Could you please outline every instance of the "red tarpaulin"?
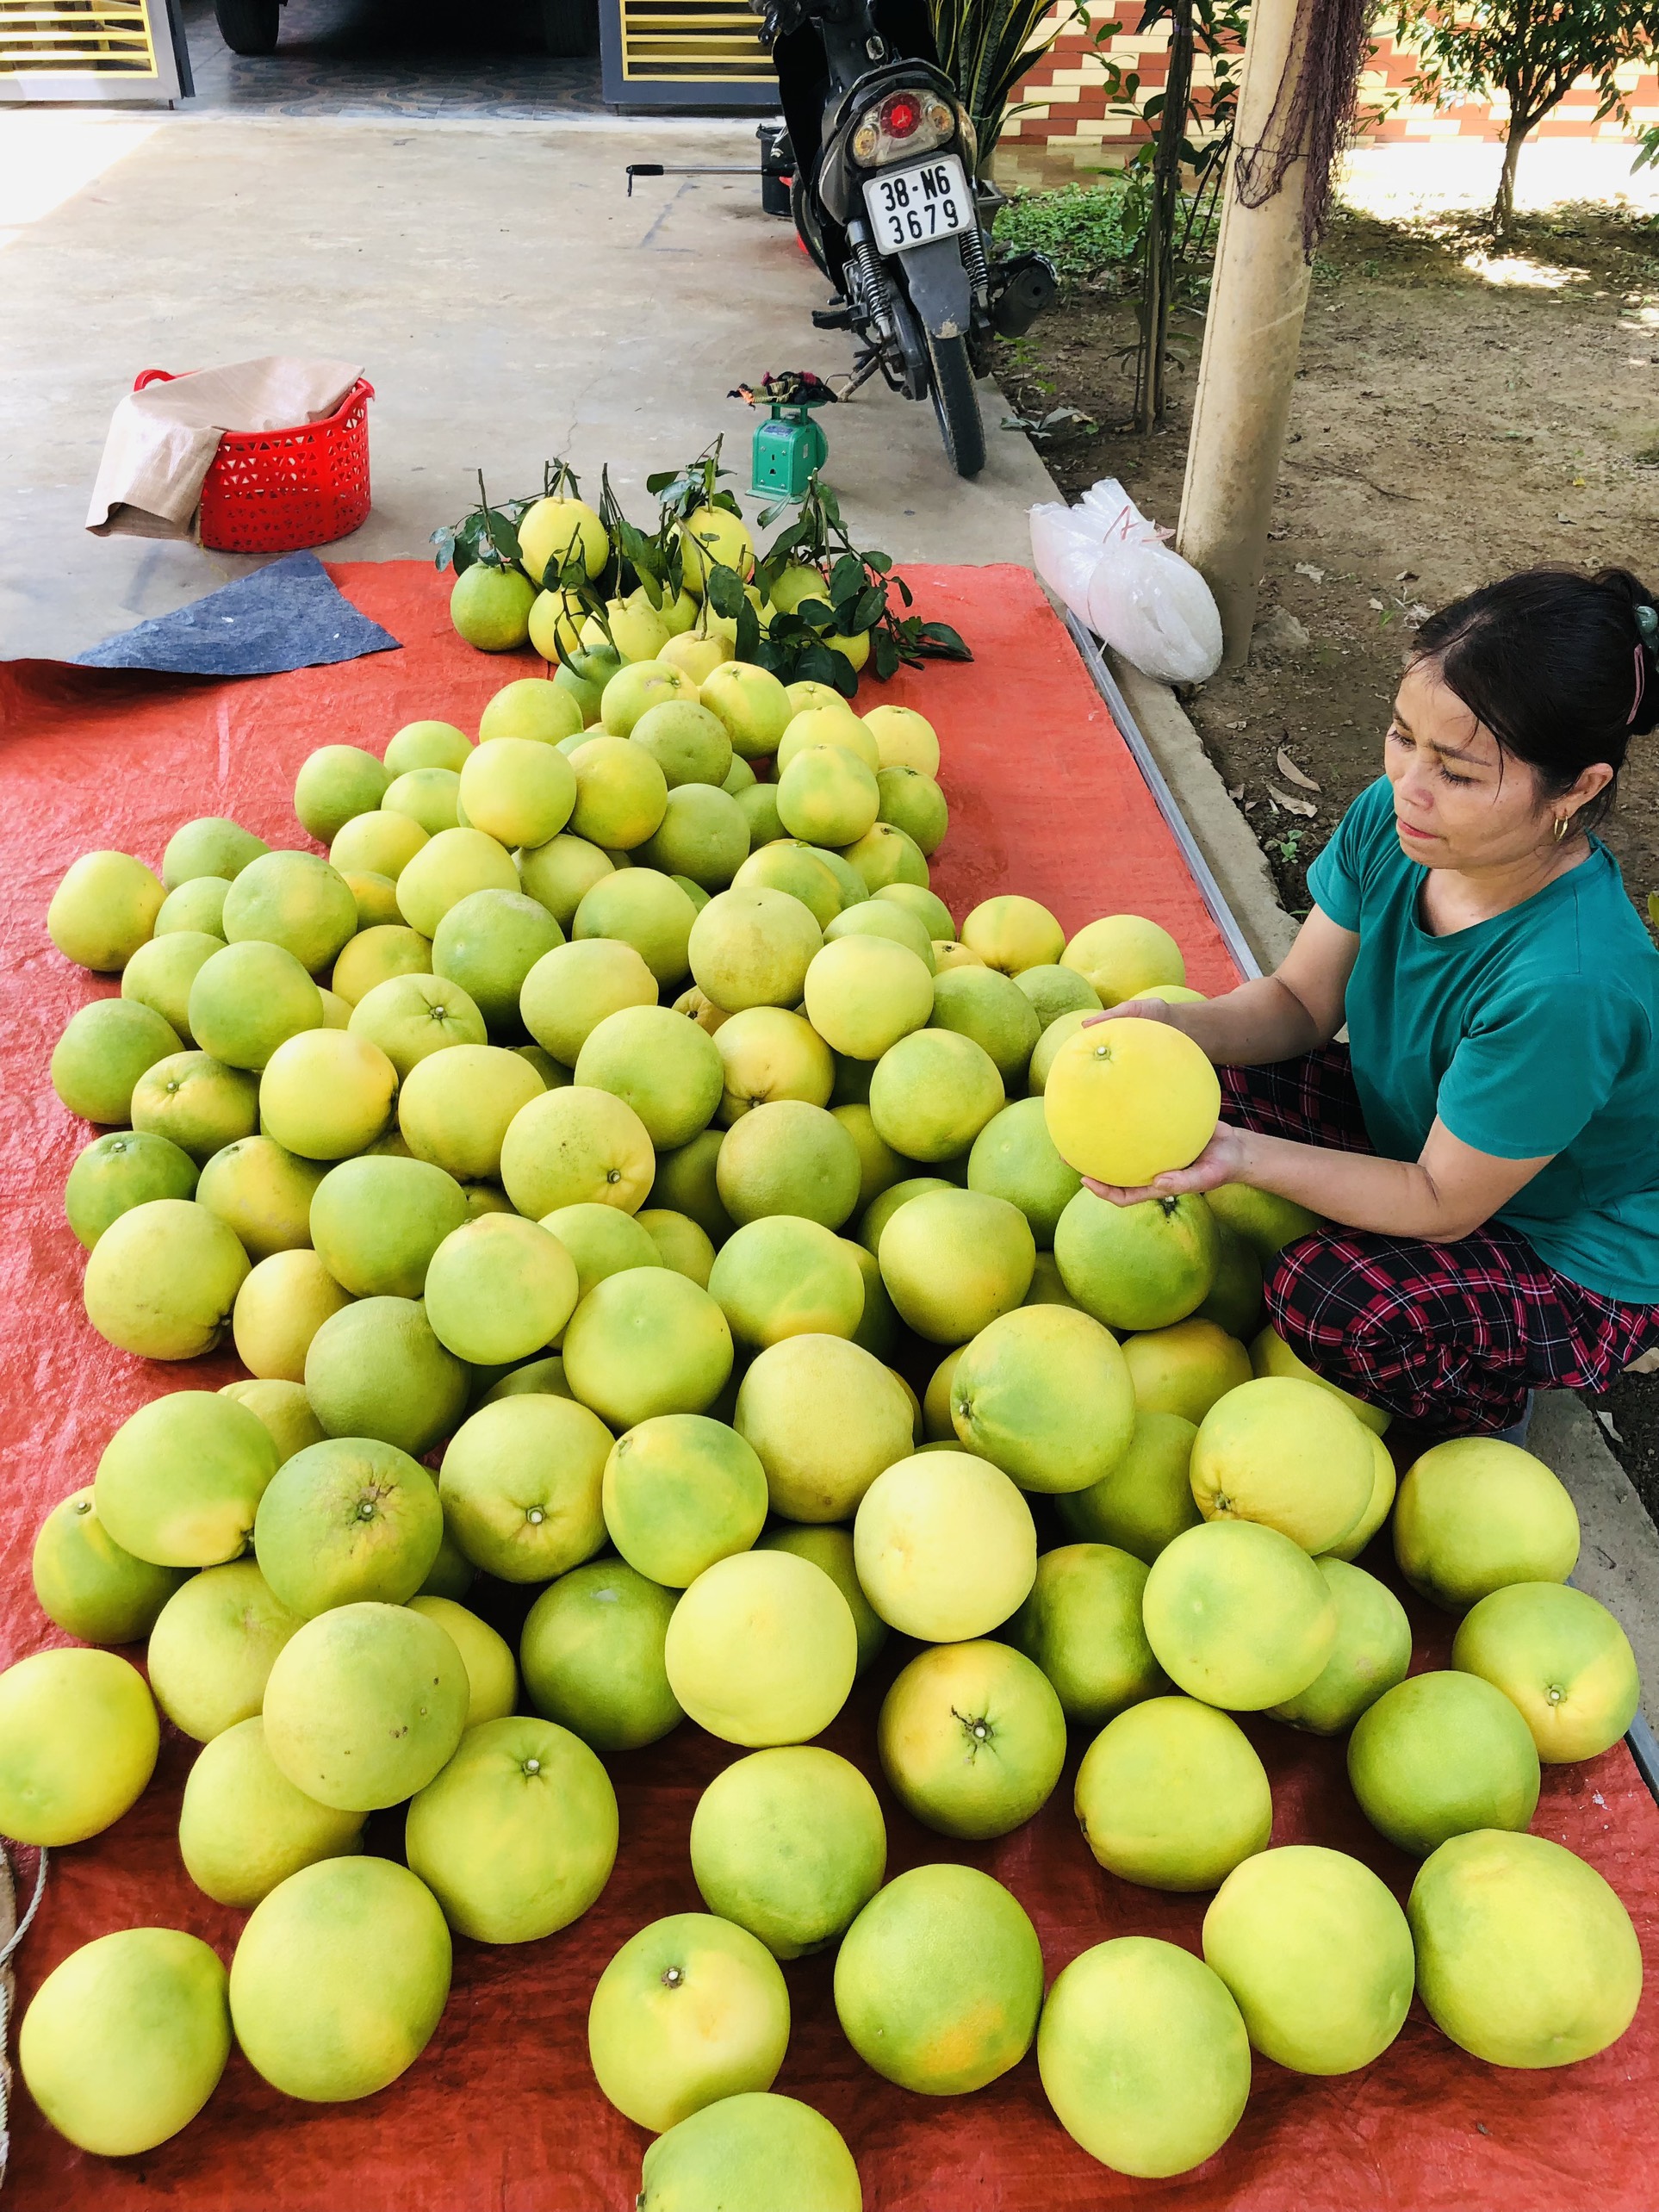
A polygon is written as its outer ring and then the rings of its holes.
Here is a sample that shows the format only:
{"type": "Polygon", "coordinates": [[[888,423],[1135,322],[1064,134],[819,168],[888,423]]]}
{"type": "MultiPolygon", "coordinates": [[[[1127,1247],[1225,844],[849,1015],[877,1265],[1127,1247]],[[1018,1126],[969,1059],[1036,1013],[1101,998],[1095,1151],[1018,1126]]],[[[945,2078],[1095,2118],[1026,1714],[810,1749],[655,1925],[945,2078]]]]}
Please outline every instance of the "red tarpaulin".
{"type": "MultiPolygon", "coordinates": [[[[61,1641],[34,1605],[28,1567],[35,1528],[49,1506],[90,1477],[107,1436],[139,1404],[163,1391],[231,1380],[233,1358],[182,1368],[137,1363],[103,1344],[82,1315],[82,1254],[62,1217],[63,1178],[88,1132],[59,1107],[47,1079],[50,1047],[71,1010],[99,989],[52,950],[43,923],[51,889],[79,852],[109,845],[157,863],[171,830],[194,815],[229,813],[275,844],[302,843],[289,804],[295,769],[314,747],[342,740],[379,749],[402,722],[435,715],[472,727],[491,691],[524,668],[469,652],[449,631],[444,583],[417,563],[335,569],[353,602],[405,641],[402,652],[257,681],[204,681],[94,674],[36,662],[0,667],[0,913],[3,913],[0,1089],[3,1117],[3,1528],[0,1530],[0,1660],[61,1641]]],[[[827,1957],[788,1967],[795,2025],[778,2088],[815,2103],[843,2131],[859,2161],[868,2212],[1082,2212],[1128,2204],[1281,2212],[1652,2211],[1659,2198],[1651,2117],[1659,2085],[1659,2016],[1650,1998],[1619,2046],[1580,2067],[1533,2074],[1491,2069],[1448,2045],[1417,2007],[1393,2049],[1360,2075],[1318,2081],[1257,2060],[1252,2102],[1232,2142],[1196,2173],[1155,2184],[1112,2175],[1069,2141],[1047,2109],[1033,2057],[980,2095],[938,2102],[901,2092],[864,2068],[838,2031],[827,1957]]],[[[609,1762],[621,1806],[622,1849],[609,1889],[581,1923],[544,1943],[494,1950],[458,1940],[450,2006],[426,2055],[390,2090],[357,2104],[314,2108],[284,2099],[236,2056],[202,2120],[148,2156],[112,2164],[74,2153],[17,2093],[7,2197],[22,2212],[105,2212],[155,2203],[223,2212],[269,2204],[290,2212],[620,2212],[631,2203],[645,2138],[600,2097],[586,2060],[585,2013],[597,1975],[623,1940],[654,1917],[699,1908],[686,1842],[699,1790],[737,1754],[687,1724],[657,1747],[609,1762]]],[[[1124,909],[1155,917],[1182,941],[1196,986],[1214,992],[1235,979],[1224,945],[1068,639],[1025,571],[1000,568],[910,571],[922,612],[957,624],[978,656],[866,691],[920,707],[941,729],[952,826],[935,883],[959,916],[983,896],[1017,889],[1046,901],[1068,927],[1124,909]]],[[[944,1857],[972,1861],[1010,1885],[1035,1920],[1051,1978],[1082,1949],[1122,1933],[1154,1934],[1196,1950],[1204,1902],[1123,1885],[1095,1867],[1071,1815],[1072,1765],[1044,1812],[1012,1836],[982,1848],[954,1845],[910,1822],[882,1787],[873,1754],[873,1714],[903,1652],[892,1648],[823,1740],[873,1774],[888,1814],[892,1872],[944,1857]]],[[[77,1945],[114,1929],[159,1923],[193,1930],[230,1959],[242,1917],[202,1898],[182,1871],[174,1839],[180,1788],[195,1747],[169,1731],[154,1785],[114,1830],[55,1856],[46,1905],[21,1954],[22,1997],[77,1945]]],[[[1659,1817],[1623,1747],[1586,1766],[1547,1770],[1535,1830],[1570,1845],[1610,1880],[1632,1913],[1651,1962],[1659,1917],[1659,1817]]],[[[1314,1841],[1355,1853],[1404,1895],[1414,1867],[1368,1829],[1345,1783],[1342,1747],[1250,1722],[1274,1785],[1274,1842],[1314,1841]]],[[[1419,1666],[1446,1664],[1450,1625],[1414,1607],[1419,1666]]],[[[396,1853],[400,1821],[375,1818],[369,1848],[396,1853]]]]}

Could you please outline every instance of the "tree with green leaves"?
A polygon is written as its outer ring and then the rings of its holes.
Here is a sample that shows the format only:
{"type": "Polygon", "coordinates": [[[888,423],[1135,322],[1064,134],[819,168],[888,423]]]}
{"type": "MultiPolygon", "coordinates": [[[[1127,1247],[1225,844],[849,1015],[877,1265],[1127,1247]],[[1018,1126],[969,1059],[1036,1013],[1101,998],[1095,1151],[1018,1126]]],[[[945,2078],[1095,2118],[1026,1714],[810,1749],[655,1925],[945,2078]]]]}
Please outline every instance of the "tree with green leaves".
{"type": "Polygon", "coordinates": [[[1590,78],[1598,96],[1596,121],[1611,115],[1631,121],[1615,73],[1630,63],[1650,65],[1659,54],[1659,0],[1401,0],[1397,35],[1420,53],[1419,84],[1436,101],[1451,95],[1488,100],[1501,90],[1510,103],[1503,163],[1493,213],[1494,231],[1501,238],[1513,228],[1516,169],[1525,140],[1581,78],[1590,78]]]}

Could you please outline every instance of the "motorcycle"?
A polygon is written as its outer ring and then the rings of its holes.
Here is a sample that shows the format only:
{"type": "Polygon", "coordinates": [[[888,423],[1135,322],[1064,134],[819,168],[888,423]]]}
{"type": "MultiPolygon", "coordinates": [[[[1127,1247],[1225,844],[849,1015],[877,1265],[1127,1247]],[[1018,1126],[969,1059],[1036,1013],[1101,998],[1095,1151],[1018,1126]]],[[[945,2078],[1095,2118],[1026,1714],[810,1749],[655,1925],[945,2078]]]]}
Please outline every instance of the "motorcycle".
{"type": "Polygon", "coordinates": [[[891,388],[916,401],[931,400],[947,456],[958,475],[972,478],[984,467],[986,449],[975,379],[988,371],[991,338],[1020,336],[1053,301],[1058,284],[1052,264],[1037,253],[992,258],[991,228],[1003,195],[979,173],[978,135],[954,84],[933,62],[894,53],[869,0],[750,0],[764,18],[761,39],[777,65],[789,134],[767,147],[766,167],[789,177],[790,209],[805,249],[836,289],[830,307],[813,313],[815,327],[850,331],[860,346],[849,393],[879,371],[891,388]]]}

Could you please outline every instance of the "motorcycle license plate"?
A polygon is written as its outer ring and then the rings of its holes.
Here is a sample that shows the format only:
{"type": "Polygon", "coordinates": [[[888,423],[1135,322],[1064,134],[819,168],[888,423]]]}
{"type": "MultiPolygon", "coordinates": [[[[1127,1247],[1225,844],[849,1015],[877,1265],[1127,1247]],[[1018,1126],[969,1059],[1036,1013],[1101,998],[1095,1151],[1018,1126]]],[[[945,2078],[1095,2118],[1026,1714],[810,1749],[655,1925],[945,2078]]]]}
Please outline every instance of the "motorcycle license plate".
{"type": "Polygon", "coordinates": [[[877,174],[864,183],[864,196],[877,252],[889,255],[972,229],[975,221],[973,204],[960,160],[946,154],[912,167],[877,174]]]}

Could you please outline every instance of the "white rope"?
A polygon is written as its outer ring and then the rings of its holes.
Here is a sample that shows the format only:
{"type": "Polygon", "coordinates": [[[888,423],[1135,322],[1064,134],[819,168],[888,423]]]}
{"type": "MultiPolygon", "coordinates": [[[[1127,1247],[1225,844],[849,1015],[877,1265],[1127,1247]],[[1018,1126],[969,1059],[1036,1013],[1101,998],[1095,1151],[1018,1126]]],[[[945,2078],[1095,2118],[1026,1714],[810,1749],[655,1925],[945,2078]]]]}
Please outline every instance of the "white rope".
{"type": "Polygon", "coordinates": [[[9,2056],[11,2020],[15,1995],[15,1979],[9,1966],[11,1959],[34,1918],[42,1900],[47,1877],[48,1852],[43,1846],[40,1850],[31,1898],[21,1919],[16,1919],[16,1886],[9,1855],[0,1846],[0,1922],[9,1918],[16,1922],[9,1935],[0,1947],[0,2186],[3,2184],[9,2160],[9,2103],[12,2076],[9,2056]]]}

